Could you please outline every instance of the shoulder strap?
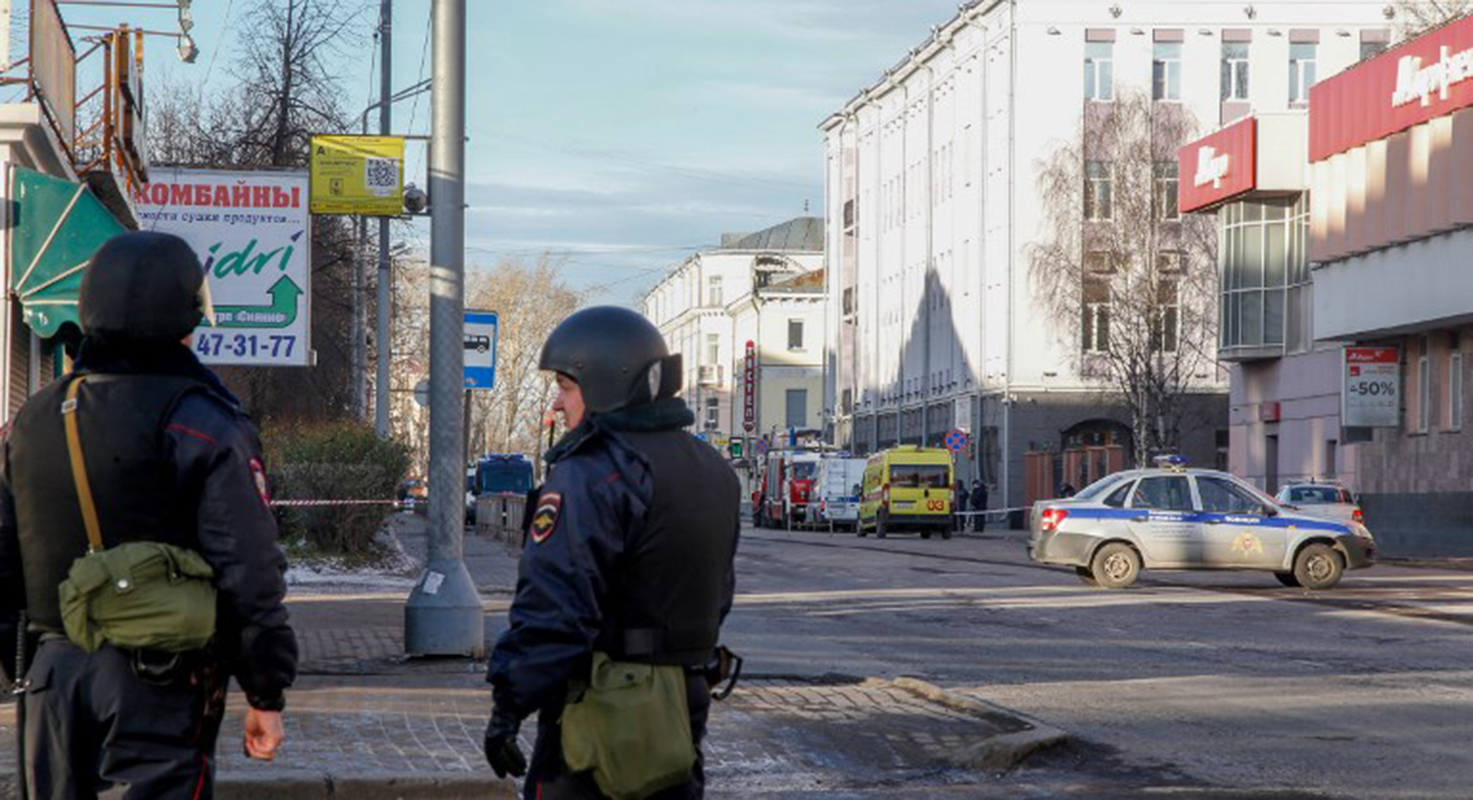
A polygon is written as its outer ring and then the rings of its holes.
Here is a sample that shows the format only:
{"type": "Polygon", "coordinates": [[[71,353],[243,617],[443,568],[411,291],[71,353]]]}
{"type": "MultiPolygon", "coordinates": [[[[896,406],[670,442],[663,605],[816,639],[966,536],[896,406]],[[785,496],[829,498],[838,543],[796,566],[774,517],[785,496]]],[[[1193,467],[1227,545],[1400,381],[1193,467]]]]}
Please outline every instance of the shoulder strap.
{"type": "Polygon", "coordinates": [[[105,547],[102,540],[98,515],[88,479],[77,420],[78,392],[87,376],[76,376],[68,386],[65,400],[62,406],[69,459],[90,546],[90,552],[101,552],[105,547]]]}

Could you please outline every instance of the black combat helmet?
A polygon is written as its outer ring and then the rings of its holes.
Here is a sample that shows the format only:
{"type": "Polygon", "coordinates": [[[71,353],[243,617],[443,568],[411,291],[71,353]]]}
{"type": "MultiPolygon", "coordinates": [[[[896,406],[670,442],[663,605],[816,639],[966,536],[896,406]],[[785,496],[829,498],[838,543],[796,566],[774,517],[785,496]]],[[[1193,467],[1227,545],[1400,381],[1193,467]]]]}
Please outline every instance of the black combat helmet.
{"type": "Polygon", "coordinates": [[[586,408],[593,413],[605,413],[675,395],[681,385],[681,358],[679,354],[671,355],[661,334],[651,322],[634,310],[612,306],[595,306],[578,311],[561,322],[549,336],[541,352],[539,368],[565,374],[579,384],[586,408]]]}
{"type": "Polygon", "coordinates": [[[178,341],[192,333],[204,318],[203,309],[208,300],[203,290],[204,278],[203,269],[195,252],[183,239],[170,234],[155,232],[128,232],[109,239],[94,255],[82,281],[79,300],[79,317],[84,334],[98,340],[143,342],[178,341]]]}

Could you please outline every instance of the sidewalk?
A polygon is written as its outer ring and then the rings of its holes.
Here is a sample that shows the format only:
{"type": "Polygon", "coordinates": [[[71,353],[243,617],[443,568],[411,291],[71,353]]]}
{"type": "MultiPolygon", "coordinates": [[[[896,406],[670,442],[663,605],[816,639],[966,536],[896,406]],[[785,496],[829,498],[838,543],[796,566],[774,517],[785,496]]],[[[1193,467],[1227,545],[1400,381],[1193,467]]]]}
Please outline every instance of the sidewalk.
{"type": "MultiPolygon", "coordinates": [[[[287,742],[275,763],[263,764],[244,758],[239,743],[244,698],[234,693],[219,746],[218,795],[223,800],[411,799],[512,798],[517,786],[494,777],[481,758],[481,738],[491,705],[483,664],[462,659],[409,660],[401,656],[405,576],[389,576],[376,585],[372,580],[294,588],[288,598],[302,649],[301,678],[288,697],[287,742]]],[[[902,785],[909,778],[965,783],[1009,766],[1032,749],[1055,742],[1062,734],[994,707],[914,681],[780,680],[758,678],[744,680],[730,700],[715,705],[705,752],[713,797],[749,797],[766,793],[823,793],[883,785],[902,785]]],[[[516,552],[504,544],[466,535],[466,561],[487,606],[488,646],[502,626],[515,583],[516,552]]],[[[14,767],[13,707],[0,707],[0,798],[11,798],[14,767]]],[[[423,559],[422,519],[403,515],[394,522],[408,554],[423,559]]],[[[523,727],[523,745],[529,752],[535,719],[523,727]]]]}

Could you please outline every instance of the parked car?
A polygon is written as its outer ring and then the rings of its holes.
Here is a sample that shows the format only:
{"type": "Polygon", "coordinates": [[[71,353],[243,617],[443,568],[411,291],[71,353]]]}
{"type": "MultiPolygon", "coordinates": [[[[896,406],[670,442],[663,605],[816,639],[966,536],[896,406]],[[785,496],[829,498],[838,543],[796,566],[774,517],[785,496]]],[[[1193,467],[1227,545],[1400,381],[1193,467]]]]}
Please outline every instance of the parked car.
{"type": "Polygon", "coordinates": [[[866,459],[852,457],[846,454],[824,454],[820,461],[813,491],[818,503],[818,523],[827,526],[831,531],[841,528],[847,529],[858,524],[859,504],[866,459]]]}
{"type": "Polygon", "coordinates": [[[1108,476],[1068,499],[1040,501],[1032,507],[1029,555],[1039,563],[1073,567],[1084,582],[1108,588],[1124,588],[1134,583],[1142,569],[1238,569],[1270,571],[1285,585],[1320,590],[1338,585],[1345,571],[1372,565],[1377,546],[1369,530],[1357,521],[1338,522],[1303,514],[1284,506],[1233,475],[1211,470],[1187,469],[1181,462],[1171,462],[1160,468],[1127,471],[1108,476]]]}
{"type": "Polygon", "coordinates": [[[943,538],[952,538],[951,516],[954,475],[952,455],[948,450],[907,445],[884,450],[870,457],[865,467],[857,531],[862,538],[871,530],[880,538],[897,531],[918,531],[923,538],[929,538],[932,532],[939,532],[943,538]]]}
{"type": "Polygon", "coordinates": [[[1275,499],[1280,505],[1287,506],[1297,513],[1344,523],[1354,522],[1364,524],[1363,513],[1353,494],[1341,484],[1331,481],[1316,481],[1312,482],[1291,483],[1280,490],[1275,499]]]}
{"type": "Polygon", "coordinates": [[[400,484],[397,496],[400,510],[414,510],[427,504],[428,496],[428,490],[425,482],[418,479],[407,479],[400,484]]]}

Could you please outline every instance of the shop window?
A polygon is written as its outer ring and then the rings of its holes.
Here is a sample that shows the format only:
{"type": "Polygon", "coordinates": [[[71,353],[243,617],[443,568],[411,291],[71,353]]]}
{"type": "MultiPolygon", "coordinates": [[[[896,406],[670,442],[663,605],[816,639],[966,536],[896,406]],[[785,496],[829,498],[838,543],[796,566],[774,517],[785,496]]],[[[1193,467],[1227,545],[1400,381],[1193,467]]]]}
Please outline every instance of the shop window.
{"type": "Polygon", "coordinates": [[[1222,46],[1221,69],[1221,100],[1226,101],[1243,101],[1249,98],[1249,44],[1245,42],[1224,42],[1222,46]]]}
{"type": "Polygon", "coordinates": [[[1289,97],[1291,104],[1306,104],[1309,99],[1309,89],[1316,83],[1317,63],[1317,43],[1291,43],[1290,48],[1289,74],[1290,78],[1289,97]]]}
{"type": "Polygon", "coordinates": [[[1098,161],[1086,161],[1085,166],[1084,218],[1091,221],[1109,221],[1113,219],[1113,184],[1112,167],[1108,162],[1098,161]]]}
{"type": "Polygon", "coordinates": [[[1219,341],[1229,357],[1234,348],[1281,347],[1291,340],[1296,349],[1308,347],[1308,294],[1299,288],[1309,285],[1306,244],[1308,223],[1308,202],[1302,194],[1298,199],[1234,203],[1223,210],[1219,264],[1223,295],[1220,307],[1219,341]]]}
{"type": "Polygon", "coordinates": [[[1085,95],[1086,100],[1107,102],[1113,100],[1113,42],[1087,42],[1086,46],[1084,67],[1085,95]]]}
{"type": "Polygon", "coordinates": [[[1155,206],[1157,218],[1161,220],[1179,220],[1178,187],[1178,163],[1174,161],[1163,161],[1154,163],[1155,206]]]}
{"type": "Polygon", "coordinates": [[[1181,54],[1182,44],[1178,42],[1158,42],[1154,44],[1153,59],[1153,82],[1152,95],[1155,100],[1177,101],[1181,99],[1181,54]]]}
{"type": "Polygon", "coordinates": [[[1430,377],[1428,346],[1428,339],[1425,335],[1412,338],[1412,359],[1409,363],[1413,373],[1414,396],[1408,406],[1409,412],[1408,429],[1415,433],[1426,433],[1431,414],[1430,377]]]}

